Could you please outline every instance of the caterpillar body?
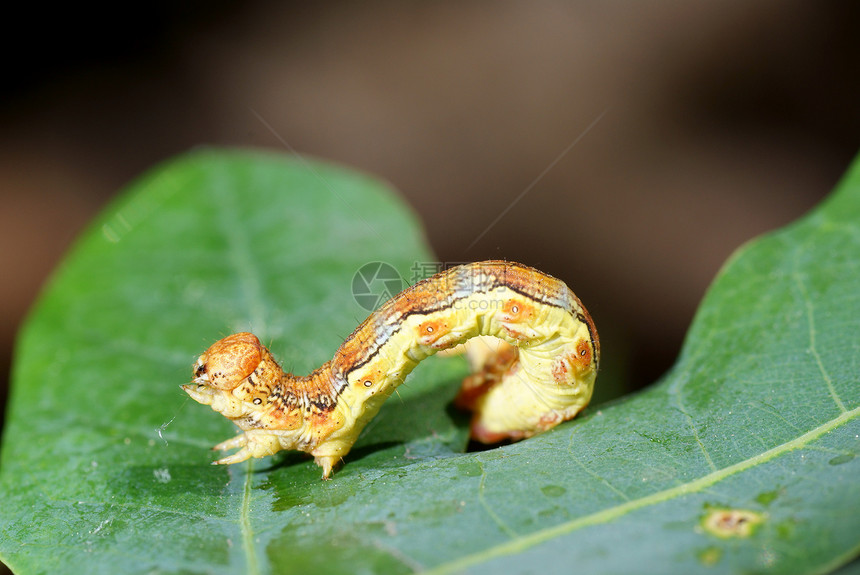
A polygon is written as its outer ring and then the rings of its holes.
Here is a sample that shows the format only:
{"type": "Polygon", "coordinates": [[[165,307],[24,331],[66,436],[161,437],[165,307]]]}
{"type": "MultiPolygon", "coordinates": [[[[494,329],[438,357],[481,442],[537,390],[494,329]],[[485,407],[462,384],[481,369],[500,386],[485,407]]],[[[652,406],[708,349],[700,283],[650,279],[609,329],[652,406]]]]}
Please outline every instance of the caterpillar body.
{"type": "Polygon", "coordinates": [[[230,464],[287,450],[310,452],[328,480],[335,465],[347,454],[364,426],[376,415],[384,401],[422,359],[478,336],[494,336],[504,341],[497,351],[486,355],[475,373],[466,378],[454,403],[472,411],[471,436],[486,444],[506,439],[518,440],[539,433],[575,416],[590,400],[599,362],[599,339],[594,323],[582,303],[562,281],[522,264],[502,261],[484,261],[453,267],[407,288],[371,314],[341,345],[332,359],[306,377],[285,373],[253,333],[237,333],[215,343],[199,357],[193,369],[193,383],[181,386],[192,398],[231,419],[244,432],[214,447],[218,450],[240,450],[213,463],[230,464]]]}

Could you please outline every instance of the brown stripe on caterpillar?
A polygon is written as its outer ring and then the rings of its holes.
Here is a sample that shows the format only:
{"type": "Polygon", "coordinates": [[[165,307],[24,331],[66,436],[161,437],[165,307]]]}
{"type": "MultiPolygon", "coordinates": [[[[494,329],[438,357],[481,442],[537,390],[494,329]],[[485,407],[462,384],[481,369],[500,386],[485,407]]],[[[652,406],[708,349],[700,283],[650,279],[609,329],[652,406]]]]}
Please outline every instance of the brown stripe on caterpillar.
{"type": "Polygon", "coordinates": [[[464,383],[456,403],[473,411],[471,434],[475,439],[487,442],[528,437],[575,416],[589,402],[599,361],[599,339],[593,322],[582,303],[564,283],[533,268],[511,262],[489,261],[454,267],[407,288],[370,315],[342,344],[331,360],[306,377],[285,373],[255,336],[247,333],[236,334],[213,344],[195,364],[193,383],[182,387],[190,396],[233,420],[245,432],[215,447],[222,450],[240,448],[237,452],[214,463],[234,463],[288,449],[312,453],[328,479],[334,466],[350,449],[359,433],[410,371],[424,358],[478,336],[494,336],[506,342],[497,353],[486,356],[464,383]]]}

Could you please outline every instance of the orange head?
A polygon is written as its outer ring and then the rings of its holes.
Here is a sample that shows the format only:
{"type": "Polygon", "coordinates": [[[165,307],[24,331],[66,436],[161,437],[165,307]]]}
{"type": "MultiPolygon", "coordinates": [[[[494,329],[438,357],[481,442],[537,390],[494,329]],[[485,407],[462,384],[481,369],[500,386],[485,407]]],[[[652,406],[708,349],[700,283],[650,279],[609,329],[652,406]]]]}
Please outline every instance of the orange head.
{"type": "Polygon", "coordinates": [[[194,367],[194,383],[206,385],[225,391],[229,391],[235,388],[254,372],[263,359],[263,347],[257,337],[250,333],[238,333],[220,340],[208,348],[199,358],[194,367]]]}
{"type": "Polygon", "coordinates": [[[273,363],[267,351],[260,343],[257,337],[249,333],[238,333],[225,338],[215,343],[200,356],[193,368],[193,379],[191,384],[181,386],[183,390],[197,402],[211,407],[229,418],[244,417],[251,413],[260,405],[271,390],[269,386],[260,387],[255,375],[255,369],[268,376],[267,383],[277,378],[278,368],[266,369],[263,365],[266,359],[273,363]],[[269,374],[274,370],[274,375],[269,374]]]}

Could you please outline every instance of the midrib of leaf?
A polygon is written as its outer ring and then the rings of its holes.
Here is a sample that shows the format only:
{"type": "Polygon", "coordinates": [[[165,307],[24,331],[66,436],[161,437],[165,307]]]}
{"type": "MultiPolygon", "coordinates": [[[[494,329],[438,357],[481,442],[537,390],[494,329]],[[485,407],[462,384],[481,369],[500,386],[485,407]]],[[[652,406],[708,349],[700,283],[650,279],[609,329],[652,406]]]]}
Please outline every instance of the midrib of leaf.
{"type": "Polygon", "coordinates": [[[678,497],[698,492],[736,474],[765,463],[779,456],[804,447],[813,441],[849,422],[860,414],[860,407],[848,411],[844,411],[837,417],[787,442],[774,447],[762,453],[686,483],[585,516],[494,546],[428,570],[426,573],[436,575],[458,572],[489,560],[524,551],[534,546],[585,527],[607,523],[641,508],[665,502],[678,497]]]}
{"type": "MultiPolygon", "coordinates": [[[[254,533],[251,525],[250,508],[252,493],[253,471],[253,459],[249,459],[248,462],[243,485],[243,491],[242,506],[240,514],[240,528],[242,536],[242,547],[246,556],[246,572],[250,575],[256,575],[260,574],[254,540],[254,533]]],[[[231,472],[231,482],[233,478],[233,474],[231,472]]]]}
{"type": "Polygon", "coordinates": [[[821,565],[819,569],[812,571],[813,575],[829,574],[844,566],[845,568],[840,570],[838,574],[845,575],[852,573],[856,573],[857,569],[851,569],[856,566],[856,562],[848,565],[849,561],[857,558],[860,553],[860,541],[855,546],[851,548],[846,552],[833,557],[832,560],[821,565]]]}

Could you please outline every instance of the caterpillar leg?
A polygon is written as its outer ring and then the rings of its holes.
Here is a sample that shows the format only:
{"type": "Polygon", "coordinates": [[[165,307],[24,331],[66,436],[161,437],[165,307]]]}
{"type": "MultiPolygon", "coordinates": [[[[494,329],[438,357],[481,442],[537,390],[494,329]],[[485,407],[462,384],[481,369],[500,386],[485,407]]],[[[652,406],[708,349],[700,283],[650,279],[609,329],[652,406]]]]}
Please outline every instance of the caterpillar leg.
{"type": "Polygon", "coordinates": [[[212,450],[221,451],[242,447],[238,452],[213,462],[214,465],[225,465],[239,463],[250,458],[259,458],[276,453],[282,449],[279,439],[277,434],[261,430],[250,430],[214,446],[212,450]]]}
{"type": "Polygon", "coordinates": [[[236,448],[243,447],[247,444],[247,438],[244,432],[239,434],[232,438],[222,442],[212,447],[212,451],[225,451],[236,448]]]}
{"type": "Polygon", "coordinates": [[[341,461],[341,457],[335,456],[327,455],[325,456],[315,456],[314,459],[315,463],[320,466],[323,470],[322,478],[325,480],[329,480],[334,467],[341,461]]]}
{"type": "Polygon", "coordinates": [[[455,406],[461,409],[476,412],[480,398],[486,394],[492,387],[500,383],[504,375],[518,359],[519,349],[500,339],[493,337],[485,336],[473,338],[464,344],[466,355],[473,373],[464,379],[459,392],[454,401],[455,406]]]}
{"type": "Polygon", "coordinates": [[[455,401],[456,406],[473,412],[470,428],[471,439],[489,444],[509,440],[517,441],[548,430],[573,417],[589,402],[595,371],[589,354],[581,354],[582,343],[566,348],[553,362],[537,361],[520,353],[519,348],[499,339],[497,344],[491,344],[488,348],[487,342],[480,342],[476,350],[466,347],[474,373],[465,378],[455,401]]]}
{"type": "Polygon", "coordinates": [[[231,455],[212,462],[212,465],[226,465],[238,463],[242,462],[252,457],[250,453],[247,449],[243,449],[231,455]]]}

